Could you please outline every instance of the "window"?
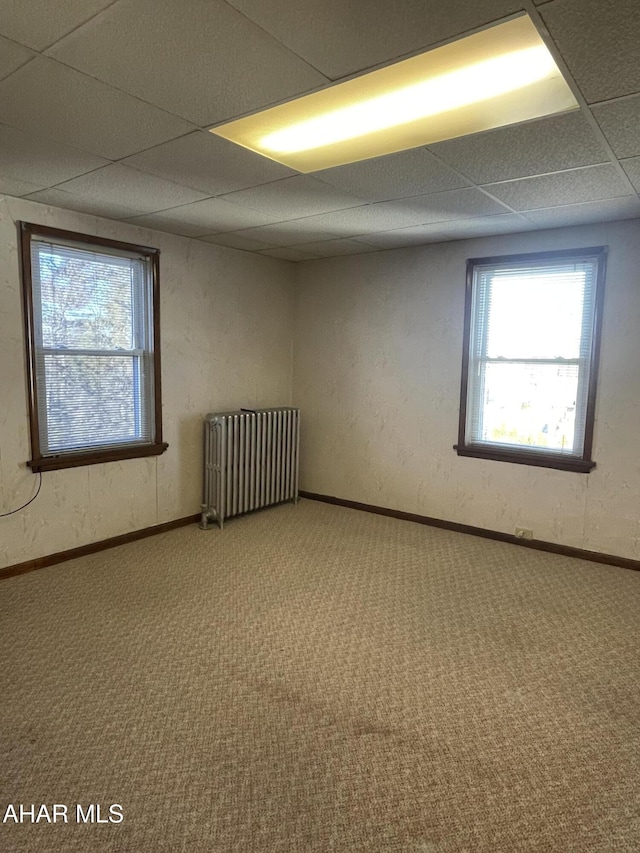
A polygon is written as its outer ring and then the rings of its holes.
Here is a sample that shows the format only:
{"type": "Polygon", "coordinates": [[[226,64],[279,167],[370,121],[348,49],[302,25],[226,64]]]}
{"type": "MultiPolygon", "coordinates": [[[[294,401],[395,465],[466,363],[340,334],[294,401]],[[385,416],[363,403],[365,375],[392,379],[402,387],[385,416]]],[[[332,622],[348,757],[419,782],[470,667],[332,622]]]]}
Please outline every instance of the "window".
{"type": "Polygon", "coordinates": [[[162,453],[168,446],[162,442],[161,420],[159,337],[159,254],[157,250],[21,222],[22,268],[28,360],[32,458],[28,463],[35,472],[162,453]]]}
{"type": "Polygon", "coordinates": [[[595,467],[591,456],[606,247],[468,260],[459,438],[455,448],[460,455],[586,472],[595,467]]]}

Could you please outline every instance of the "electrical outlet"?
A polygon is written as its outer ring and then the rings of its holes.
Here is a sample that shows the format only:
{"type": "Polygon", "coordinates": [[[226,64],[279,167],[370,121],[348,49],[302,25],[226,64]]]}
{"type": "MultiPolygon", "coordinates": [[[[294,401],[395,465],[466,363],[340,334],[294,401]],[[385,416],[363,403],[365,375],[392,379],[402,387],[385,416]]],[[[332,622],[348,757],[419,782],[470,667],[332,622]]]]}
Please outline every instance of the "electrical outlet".
{"type": "Polygon", "coordinates": [[[533,533],[532,529],[517,527],[515,529],[515,534],[516,538],[527,539],[533,539],[533,533]]]}

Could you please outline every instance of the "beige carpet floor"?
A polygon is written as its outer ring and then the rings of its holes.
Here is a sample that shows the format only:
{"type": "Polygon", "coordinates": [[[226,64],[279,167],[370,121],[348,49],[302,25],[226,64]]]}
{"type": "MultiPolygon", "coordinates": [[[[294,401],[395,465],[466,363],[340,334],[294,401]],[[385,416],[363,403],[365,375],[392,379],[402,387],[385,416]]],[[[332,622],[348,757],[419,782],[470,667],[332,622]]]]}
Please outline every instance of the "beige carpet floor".
{"type": "Polygon", "coordinates": [[[640,850],[640,573],[584,562],[305,500],[229,521],[224,531],[201,532],[195,525],[0,583],[0,820],[9,805],[67,804],[69,824],[0,822],[0,851],[72,851],[80,853],[325,853],[534,853],[605,853],[640,850]],[[122,805],[123,823],[76,824],[76,807],[122,805]]]}

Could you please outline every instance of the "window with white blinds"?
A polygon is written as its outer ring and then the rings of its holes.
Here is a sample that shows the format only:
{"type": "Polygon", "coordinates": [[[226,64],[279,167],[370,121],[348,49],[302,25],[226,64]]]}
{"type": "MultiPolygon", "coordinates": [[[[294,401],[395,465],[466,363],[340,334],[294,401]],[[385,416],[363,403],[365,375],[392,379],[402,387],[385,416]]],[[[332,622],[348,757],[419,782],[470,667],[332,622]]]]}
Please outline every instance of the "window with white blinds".
{"type": "Polygon", "coordinates": [[[456,448],[459,454],[583,471],[594,468],[591,455],[605,248],[471,260],[468,264],[466,318],[459,442],[456,448]]]}
{"type": "Polygon", "coordinates": [[[159,359],[157,333],[157,251],[23,223],[23,277],[25,282],[31,369],[32,467],[38,470],[162,452],[159,418],[159,359]]]}

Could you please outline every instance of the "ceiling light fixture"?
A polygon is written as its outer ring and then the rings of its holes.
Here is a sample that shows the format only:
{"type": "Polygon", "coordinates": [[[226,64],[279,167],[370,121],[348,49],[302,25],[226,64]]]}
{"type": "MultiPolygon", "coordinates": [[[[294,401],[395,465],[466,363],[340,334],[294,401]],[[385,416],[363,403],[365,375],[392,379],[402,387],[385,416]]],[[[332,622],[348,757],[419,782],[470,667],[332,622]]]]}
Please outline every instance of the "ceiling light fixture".
{"type": "Polygon", "coordinates": [[[412,58],[210,130],[216,134],[301,172],[308,172],[354,162],[439,141],[578,108],[578,103],[529,17],[525,15],[412,58]]]}

